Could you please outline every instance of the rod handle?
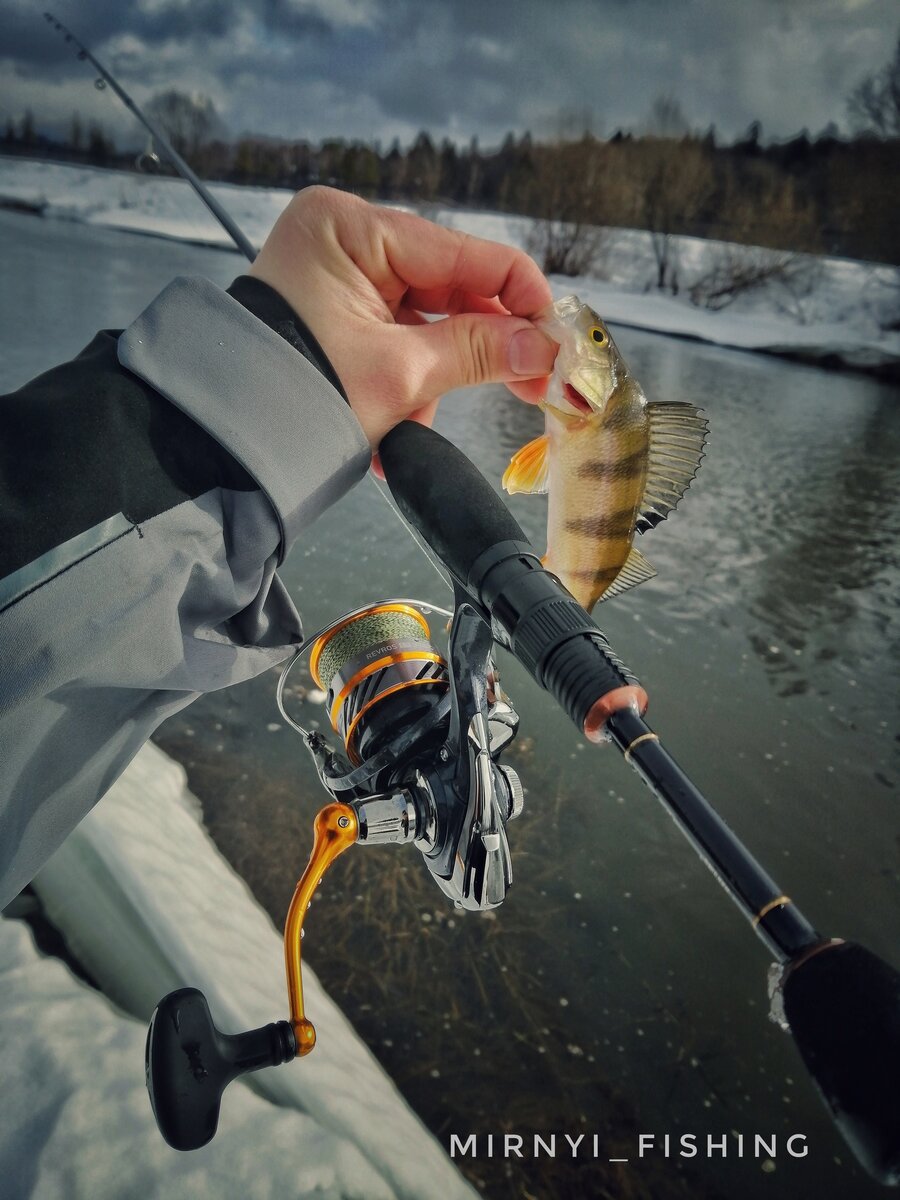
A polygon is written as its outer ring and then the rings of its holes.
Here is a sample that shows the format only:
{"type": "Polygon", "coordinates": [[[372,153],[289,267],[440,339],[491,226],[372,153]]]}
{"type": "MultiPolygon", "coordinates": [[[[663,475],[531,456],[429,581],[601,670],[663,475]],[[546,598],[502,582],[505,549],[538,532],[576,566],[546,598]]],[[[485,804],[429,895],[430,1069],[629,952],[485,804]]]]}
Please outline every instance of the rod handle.
{"type": "Polygon", "coordinates": [[[379,453],[386,480],[402,515],[419,531],[441,560],[461,583],[465,584],[471,568],[481,554],[496,544],[509,541],[526,543],[525,535],[499,495],[463,452],[437,432],[414,421],[404,421],[393,428],[381,441],[379,453]]]}
{"type": "Polygon", "coordinates": [[[863,947],[853,942],[836,942],[799,959],[795,965],[788,964],[781,986],[785,1016],[803,1059],[835,1121],[857,1158],[874,1178],[887,1185],[900,1184],[900,972],[863,947]]]}
{"type": "Polygon", "coordinates": [[[383,438],[379,449],[386,480],[403,516],[417,529],[467,592],[490,613],[494,626],[505,631],[508,647],[540,685],[551,693],[582,733],[588,714],[598,729],[611,711],[635,703],[642,712],[647,702],[645,693],[614,654],[599,627],[556,578],[543,568],[531,543],[485,477],[457,447],[431,429],[408,420],[398,425],[383,438]]]}

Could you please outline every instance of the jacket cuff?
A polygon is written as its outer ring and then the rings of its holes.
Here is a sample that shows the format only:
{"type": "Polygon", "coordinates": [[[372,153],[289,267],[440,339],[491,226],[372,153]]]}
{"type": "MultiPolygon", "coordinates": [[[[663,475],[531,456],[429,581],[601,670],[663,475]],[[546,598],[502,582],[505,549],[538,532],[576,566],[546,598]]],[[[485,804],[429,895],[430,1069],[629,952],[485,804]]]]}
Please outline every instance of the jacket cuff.
{"type": "Polygon", "coordinates": [[[367,439],[343,396],[304,355],[239,302],[203,278],[179,278],[173,281],[118,339],[118,360],[216,438],[254,479],[273,505],[281,529],[280,561],[298,534],[364,476],[372,455],[367,439]]]}
{"type": "Polygon", "coordinates": [[[346,393],[335,370],[318,341],[293,309],[273,287],[254,276],[242,275],[236,278],[226,291],[254,315],[276,332],[312,363],[349,404],[346,393]]]}

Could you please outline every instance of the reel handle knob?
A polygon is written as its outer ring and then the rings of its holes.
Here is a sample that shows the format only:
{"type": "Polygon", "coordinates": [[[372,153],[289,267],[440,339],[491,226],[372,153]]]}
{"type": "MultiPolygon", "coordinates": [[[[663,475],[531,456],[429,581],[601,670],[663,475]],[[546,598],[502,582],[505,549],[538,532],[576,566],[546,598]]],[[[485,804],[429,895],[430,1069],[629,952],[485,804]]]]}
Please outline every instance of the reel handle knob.
{"type": "Polygon", "coordinates": [[[289,1061],[296,1056],[296,1044],[292,1028],[286,1020],[235,1035],[224,1034],[214,1025],[205,996],[198,989],[186,988],[171,993],[159,1002],[149,1025],[145,1058],[146,1080],[152,1109],[162,1137],[174,1149],[186,1151],[199,1148],[211,1140],[217,1129],[222,1092],[232,1080],[245,1073],[289,1061]]]}

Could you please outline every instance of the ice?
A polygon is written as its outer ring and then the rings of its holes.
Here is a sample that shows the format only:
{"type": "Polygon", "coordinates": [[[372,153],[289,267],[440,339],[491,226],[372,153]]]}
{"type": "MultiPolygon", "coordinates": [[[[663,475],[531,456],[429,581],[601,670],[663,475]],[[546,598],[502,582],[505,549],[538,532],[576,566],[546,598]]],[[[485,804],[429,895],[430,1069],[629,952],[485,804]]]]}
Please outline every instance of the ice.
{"type": "MultiPolygon", "coordinates": [[[[2,1163],[33,1174],[16,1197],[116,1199],[133,1196],[302,1197],[311,1194],[333,1197],[469,1200],[475,1195],[307,967],[303,972],[307,1010],[318,1031],[318,1046],[308,1057],[231,1084],[224,1095],[219,1133],[207,1149],[182,1156],[164,1146],[153,1121],[142,1075],[146,1022],[159,998],[179,986],[197,986],[207,995],[215,1023],[227,1033],[250,1029],[288,1016],[281,940],[269,919],[202,829],[180,766],[150,743],[39,874],[34,884],[47,912],[106,995],[131,1017],[113,1011],[108,1001],[75,981],[61,964],[38,958],[22,925],[0,922],[0,1052],[5,1070],[0,1126],[0,1178],[7,1178],[2,1163]]],[[[310,846],[297,845],[298,873],[310,846]]]]}
{"type": "MultiPolygon", "coordinates": [[[[550,279],[556,297],[575,292],[611,322],[741,349],[768,352],[812,361],[825,360],[869,370],[900,362],[900,333],[882,331],[878,321],[896,285],[896,268],[825,256],[818,259],[820,277],[812,294],[784,310],[784,298],[771,288],[742,297],[724,313],[694,307],[684,294],[674,297],[647,290],[655,274],[649,233],[635,230],[614,230],[609,233],[604,282],[588,276],[550,279]]],[[[44,216],[67,219],[229,248],[231,240],[183,180],[0,156],[0,204],[11,203],[42,209],[44,216]]],[[[292,194],[289,190],[214,184],[209,188],[256,246],[260,246],[292,194]]],[[[481,237],[523,246],[532,223],[527,218],[431,207],[427,215],[441,223],[481,237]]],[[[703,256],[718,243],[687,237],[673,238],[685,285],[702,272],[703,256]]]]}

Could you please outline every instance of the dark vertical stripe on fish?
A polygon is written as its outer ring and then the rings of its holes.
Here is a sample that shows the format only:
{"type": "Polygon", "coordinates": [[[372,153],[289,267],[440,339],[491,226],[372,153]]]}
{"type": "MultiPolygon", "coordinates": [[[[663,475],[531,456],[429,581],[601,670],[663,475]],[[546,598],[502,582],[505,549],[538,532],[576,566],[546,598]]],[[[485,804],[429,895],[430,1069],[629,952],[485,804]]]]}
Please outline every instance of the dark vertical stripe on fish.
{"type": "Polygon", "coordinates": [[[629,538],[634,528],[636,512],[634,507],[629,507],[610,514],[571,518],[565,521],[565,529],[572,534],[598,539],[629,538]]]}
{"type": "Polygon", "coordinates": [[[572,577],[593,583],[610,582],[619,574],[622,568],[621,564],[616,566],[603,568],[592,569],[576,570],[571,572],[572,577]]]}
{"type": "Polygon", "coordinates": [[[622,481],[635,478],[641,474],[644,469],[647,458],[647,451],[645,447],[625,457],[611,462],[602,460],[580,463],[575,472],[578,477],[601,481],[605,480],[622,481]]]}

